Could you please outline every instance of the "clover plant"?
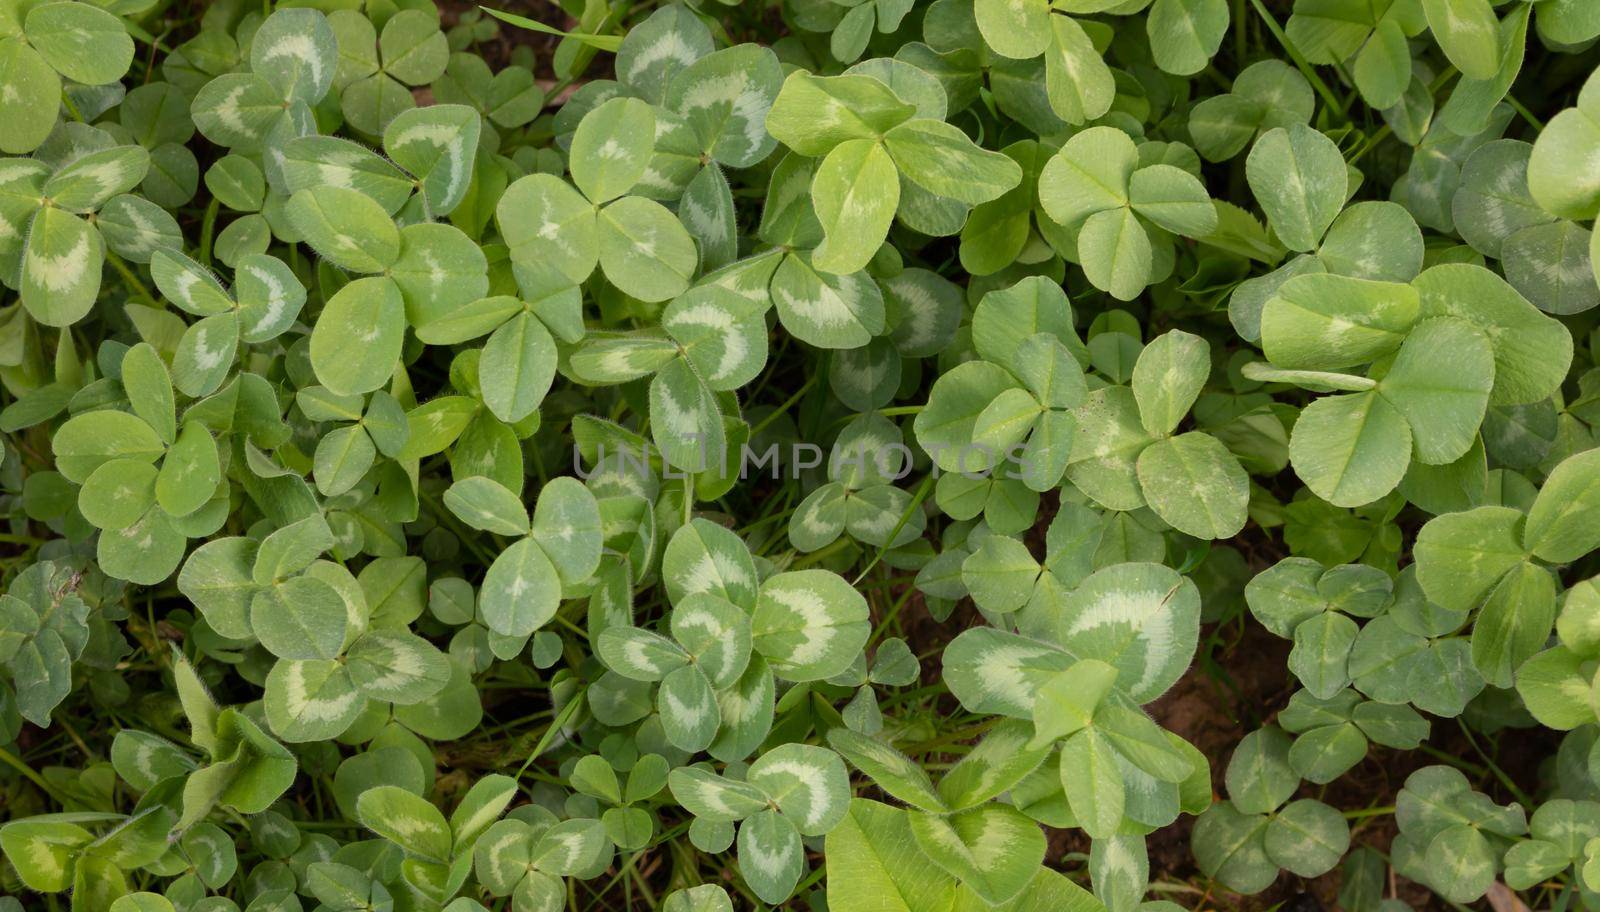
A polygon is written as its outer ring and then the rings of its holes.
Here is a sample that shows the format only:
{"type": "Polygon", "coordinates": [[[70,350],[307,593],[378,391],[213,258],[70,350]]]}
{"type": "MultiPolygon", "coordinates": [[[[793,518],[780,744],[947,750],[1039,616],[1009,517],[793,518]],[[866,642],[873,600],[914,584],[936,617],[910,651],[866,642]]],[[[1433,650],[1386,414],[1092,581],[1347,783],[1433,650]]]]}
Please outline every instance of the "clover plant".
{"type": "Polygon", "coordinates": [[[1294,907],[1600,910],[1600,78],[1600,3],[1580,0],[557,0],[505,9],[414,0],[0,0],[0,912],[509,912],[812,910],[839,912],[1123,912],[1294,907]]]}

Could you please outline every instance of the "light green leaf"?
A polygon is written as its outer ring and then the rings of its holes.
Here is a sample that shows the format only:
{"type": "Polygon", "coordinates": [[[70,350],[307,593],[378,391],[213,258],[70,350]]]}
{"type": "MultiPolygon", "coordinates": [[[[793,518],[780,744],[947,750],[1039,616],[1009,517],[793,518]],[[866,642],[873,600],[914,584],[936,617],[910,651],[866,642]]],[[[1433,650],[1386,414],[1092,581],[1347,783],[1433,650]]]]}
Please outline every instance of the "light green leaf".
{"type": "Polygon", "coordinates": [[[885,134],[883,143],[898,170],[911,180],[938,196],[976,205],[998,198],[1021,182],[1022,171],[1015,161],[1000,153],[982,149],[957,128],[938,120],[919,118],[900,124],[885,134]]]}
{"type": "Polygon", "coordinates": [[[1217,438],[1202,432],[1190,432],[1158,441],[1141,452],[1137,461],[1137,470],[1143,495],[1150,507],[1164,520],[1180,531],[1204,539],[1225,539],[1237,534],[1245,525],[1249,496],[1249,478],[1237,460],[1217,438]]]}
{"type": "Polygon", "coordinates": [[[698,266],[698,256],[693,240],[680,221],[661,205],[641,197],[624,197],[601,210],[597,219],[598,257],[607,279],[627,294],[645,301],[662,301],[676,296],[686,289],[698,266]]]}
{"type": "Polygon", "coordinates": [[[336,186],[324,185],[294,193],[285,207],[285,213],[296,231],[320,254],[342,268],[361,273],[378,273],[395,264],[400,252],[399,232],[381,206],[371,198],[357,191],[336,186]]]}
{"type": "Polygon", "coordinates": [[[842,672],[862,649],[869,631],[868,610],[865,599],[838,575],[826,570],[801,570],[776,574],[762,584],[752,617],[753,647],[768,660],[776,674],[791,681],[824,680],[842,672]]]}
{"type": "Polygon", "coordinates": [[[813,255],[812,264],[817,270],[841,275],[854,273],[865,267],[885,238],[899,200],[899,182],[894,161],[881,143],[862,139],[842,142],[831,150],[818,169],[812,183],[812,199],[826,238],[813,255]]]}
{"type": "Polygon", "coordinates": [[[343,395],[356,395],[379,389],[391,378],[399,361],[406,326],[404,305],[397,285],[387,277],[369,277],[356,280],[344,286],[328,300],[311,333],[310,358],[318,380],[330,390],[343,395]]]}
{"type": "Polygon", "coordinates": [[[1332,140],[1309,126],[1296,124],[1267,132],[1256,142],[1247,159],[1247,175],[1250,187],[1279,237],[1291,250],[1313,251],[1345,203],[1348,191],[1348,178],[1343,156],[1332,140]]]}
{"type": "Polygon", "coordinates": [[[1336,506],[1355,507],[1370,503],[1391,491],[1402,480],[1411,461],[1411,431],[1402,414],[1386,399],[1373,391],[1322,397],[1303,410],[1294,427],[1288,452],[1296,473],[1313,493],[1336,506]]]}
{"type": "Polygon", "coordinates": [[[22,260],[20,280],[21,300],[31,316],[45,326],[69,326],[85,317],[92,310],[100,288],[100,276],[104,258],[104,243],[98,230],[85,220],[61,209],[48,207],[38,210],[28,229],[28,238],[22,260]]]}

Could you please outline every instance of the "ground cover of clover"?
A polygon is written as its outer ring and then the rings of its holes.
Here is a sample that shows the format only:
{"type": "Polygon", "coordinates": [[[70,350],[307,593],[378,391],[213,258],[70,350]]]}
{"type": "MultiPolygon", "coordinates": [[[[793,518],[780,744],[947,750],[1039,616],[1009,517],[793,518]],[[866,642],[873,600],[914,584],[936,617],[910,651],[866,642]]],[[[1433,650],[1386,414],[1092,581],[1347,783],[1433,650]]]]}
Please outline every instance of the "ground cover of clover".
{"type": "Polygon", "coordinates": [[[533,0],[491,9],[446,0],[0,0],[0,912],[734,912],[1165,912],[1200,910],[1600,909],[1600,67],[1600,1],[1562,0],[533,0]]]}

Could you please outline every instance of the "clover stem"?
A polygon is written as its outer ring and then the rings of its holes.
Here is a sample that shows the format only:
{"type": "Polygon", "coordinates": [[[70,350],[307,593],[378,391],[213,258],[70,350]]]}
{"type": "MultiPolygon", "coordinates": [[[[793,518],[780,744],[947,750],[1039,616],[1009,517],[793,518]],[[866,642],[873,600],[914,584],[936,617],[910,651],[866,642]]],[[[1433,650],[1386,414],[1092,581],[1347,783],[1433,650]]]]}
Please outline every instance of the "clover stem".
{"type": "Polygon", "coordinates": [[[779,415],[784,413],[797,402],[803,395],[809,391],[816,381],[816,376],[812,374],[799,389],[758,423],[751,428],[750,435],[752,439],[769,425],[779,415]]]}
{"type": "Polygon", "coordinates": [[[107,260],[119,274],[132,291],[158,309],[162,308],[161,302],[150,292],[148,288],[131,268],[115,253],[107,249],[105,253],[107,260]]]}
{"type": "Polygon", "coordinates": [[[1329,105],[1347,122],[1350,118],[1343,102],[1332,90],[1306,59],[1266,8],[1261,0],[1249,0],[1270,31],[1287,52],[1297,67],[1329,105]]]}
{"type": "Polygon", "coordinates": [[[0,747],[0,760],[13,768],[37,786],[59,804],[65,806],[66,802],[62,798],[45,779],[22,760],[11,753],[3,747],[0,747]]]}
{"type": "Polygon", "coordinates": [[[208,205],[204,213],[199,251],[199,260],[203,265],[210,266],[212,251],[213,234],[220,203],[218,199],[213,198],[208,205]]]}

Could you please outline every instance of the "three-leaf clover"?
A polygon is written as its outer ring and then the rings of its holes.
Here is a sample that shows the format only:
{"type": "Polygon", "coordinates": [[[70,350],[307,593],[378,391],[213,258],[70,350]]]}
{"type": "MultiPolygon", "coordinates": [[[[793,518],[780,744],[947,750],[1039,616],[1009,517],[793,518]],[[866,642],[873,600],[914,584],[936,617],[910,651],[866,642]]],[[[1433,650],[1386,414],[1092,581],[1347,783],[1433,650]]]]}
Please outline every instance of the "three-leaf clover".
{"type": "Polygon", "coordinates": [[[627,195],[646,174],[656,142],[656,114],[650,105],[637,99],[617,96],[591,110],[578,125],[569,158],[573,184],[551,174],[533,174],[518,179],[507,188],[497,207],[497,219],[514,263],[528,267],[551,265],[574,284],[585,282],[599,264],[608,281],[627,294],[645,301],[665,301],[685,291],[700,262],[695,243],[681,222],[665,207],[641,196],[627,195]]]}
{"type": "Polygon", "coordinates": [[[498,535],[517,538],[494,559],[485,576],[479,596],[479,611],[489,629],[500,636],[526,638],[554,618],[562,598],[589,579],[599,566],[603,541],[601,517],[594,495],[580,482],[571,478],[552,479],[540,492],[531,517],[517,494],[484,475],[459,479],[445,492],[445,505],[468,525],[498,535]]]}
{"type": "Polygon", "coordinates": [[[400,869],[406,885],[435,903],[444,904],[458,893],[473,870],[476,844],[506,821],[497,821],[518,792],[515,779],[497,773],[477,779],[448,819],[431,802],[403,788],[391,785],[380,785],[363,792],[357,802],[357,816],[361,824],[400,848],[406,855],[400,869]]]}
{"type": "Polygon", "coordinates": [[[1551,394],[1565,372],[1566,329],[1534,308],[1502,279],[1480,266],[1448,264],[1429,268],[1408,285],[1319,273],[1298,276],[1284,283],[1261,311],[1262,344],[1271,365],[1246,365],[1245,375],[1254,379],[1295,383],[1315,391],[1339,392],[1308,405],[1294,425],[1289,452],[1296,471],[1313,493],[1335,505],[1351,507],[1373,502],[1400,484],[1413,463],[1442,467],[1470,454],[1488,406],[1534,402],[1551,394]],[[1544,358],[1509,340],[1508,331],[1523,339],[1540,338],[1544,358]],[[1366,377],[1342,371],[1370,363],[1366,377]]]}
{"type": "Polygon", "coordinates": [[[1304,76],[1281,60],[1263,60],[1246,67],[1235,78],[1230,92],[1211,96],[1198,102],[1190,113],[1188,127],[1196,151],[1208,161],[1219,162],[1233,158],[1253,140],[1266,132],[1309,122],[1315,106],[1314,92],[1304,76]]]}
{"type": "Polygon", "coordinates": [[[670,765],[660,754],[650,753],[638,758],[629,770],[625,782],[620,781],[612,762],[597,754],[588,754],[578,759],[567,778],[577,792],[610,806],[601,814],[600,819],[611,842],[624,851],[637,851],[645,847],[656,833],[656,819],[650,808],[637,806],[656,795],[667,785],[670,765]]]}
{"type": "Polygon", "coordinates": [[[121,378],[132,412],[104,408],[75,415],[62,425],[54,439],[59,469],[67,479],[81,485],[78,498],[81,513],[102,532],[97,547],[98,562],[109,575],[148,585],[166,578],[182,560],[187,539],[211,534],[221,523],[227,507],[215,497],[223,481],[220,450],[211,430],[198,420],[178,421],[171,379],[164,361],[147,342],[127,350],[121,365],[121,378]]]}
{"type": "Polygon", "coordinates": [[[52,711],[71,691],[72,663],[83,654],[89,639],[89,605],[75,591],[75,575],[67,566],[51,561],[39,561],[26,568],[11,581],[5,594],[0,594],[0,662],[9,674],[21,716],[41,727],[48,725],[52,711]]]}
{"type": "Polygon", "coordinates": [[[1390,851],[1396,872],[1428,886],[1450,902],[1467,903],[1481,898],[1493,883],[1508,849],[1529,829],[1525,811],[1519,804],[1497,805],[1488,796],[1473,790],[1465,775],[1451,766],[1428,766],[1410,774],[1397,797],[1395,818],[1400,830],[1390,851]]]}
{"type": "Polygon", "coordinates": [[[381,34],[369,17],[355,10],[338,10],[327,17],[327,27],[337,42],[337,52],[320,55],[323,62],[337,61],[337,70],[328,73],[339,93],[339,106],[346,120],[353,128],[370,135],[382,135],[399,115],[417,106],[411,87],[429,84],[445,72],[450,56],[448,41],[439,27],[439,16],[435,7],[401,9],[382,22],[381,34]]]}
{"type": "Polygon", "coordinates": [[[1393,582],[1381,569],[1359,563],[1327,568],[1308,558],[1288,557],[1252,579],[1245,589],[1246,601],[1253,615],[1271,632],[1294,641],[1287,665],[1315,699],[1331,700],[1350,683],[1349,658],[1360,629],[1352,617],[1371,618],[1382,613],[1392,600],[1393,582]]]}
{"type": "Polygon", "coordinates": [[[259,158],[264,172],[276,186],[281,175],[281,146],[286,140],[316,132],[313,110],[333,87],[338,58],[338,41],[328,18],[315,9],[277,9],[261,23],[250,43],[248,69],[242,72],[223,72],[204,84],[194,95],[190,113],[199,132],[214,143],[245,155],[259,158]]]}
{"type": "Polygon", "coordinates": [[[1343,689],[1327,700],[1319,699],[1308,690],[1297,691],[1277,717],[1277,724],[1287,732],[1296,736],[1287,757],[1296,774],[1315,784],[1324,785],[1338,778],[1364,758],[1370,741],[1389,747],[1405,750],[1415,749],[1429,734],[1429,722],[1408,706],[1387,704],[1363,699],[1355,690],[1343,689]]]}
{"type": "Polygon", "coordinates": [[[300,237],[336,266],[363,275],[338,289],[326,301],[311,333],[309,355],[318,380],[335,394],[354,395],[374,391],[390,379],[398,364],[407,326],[425,324],[435,316],[482,297],[488,289],[487,264],[482,250],[454,226],[426,222],[397,227],[380,202],[363,192],[329,183],[294,192],[284,211],[300,237]]]}
{"type": "Polygon", "coordinates": [[[472,869],[479,881],[493,896],[512,897],[512,909],[544,909],[563,902],[567,892],[562,877],[588,878],[597,874],[609,864],[614,849],[601,821],[582,817],[558,821],[553,814],[538,805],[523,805],[505,819],[493,823],[474,844],[472,869]]]}
{"type": "Polygon", "coordinates": [[[1290,761],[1290,738],[1279,728],[1268,726],[1248,734],[1235,749],[1226,770],[1227,800],[1213,804],[1196,820],[1191,843],[1199,869],[1231,889],[1247,894],[1262,891],[1276,879],[1281,868],[1303,877],[1316,877],[1332,869],[1344,855],[1350,843],[1349,825],[1339,811],[1316,799],[1291,800],[1302,781],[1290,761]]]}
{"type": "Polygon", "coordinates": [[[1039,201],[1051,220],[1076,238],[1077,258],[1091,284],[1121,300],[1133,300],[1152,281],[1157,259],[1170,259],[1171,234],[1202,238],[1217,227],[1217,209],[1198,177],[1181,167],[1163,162],[1146,163],[1134,139],[1115,127],[1093,127],[1074,135],[1044,166],[1039,175],[1039,201]]]}
{"type": "Polygon", "coordinates": [[[820,78],[800,71],[788,76],[766,119],[766,131],[800,155],[822,158],[811,179],[810,198],[824,238],[810,258],[813,268],[837,275],[850,275],[864,268],[884,241],[900,201],[901,175],[935,195],[973,205],[996,199],[1021,181],[1021,168],[1008,156],[980,148],[959,129],[943,121],[918,115],[918,108],[901,100],[890,87],[872,76],[854,74],[820,78]]]}
{"type": "Polygon", "coordinates": [[[176,249],[159,249],[151,256],[151,272],[161,294],[186,312],[202,318],[185,329],[172,358],[173,385],[184,394],[197,397],[212,395],[221,387],[236,364],[239,344],[270,342],[291,328],[305,304],[307,291],[286,263],[266,254],[249,254],[236,261],[233,288],[231,292],[205,267],[176,249]]]}
{"type": "Polygon", "coordinates": [[[886,418],[870,414],[855,418],[840,434],[829,456],[828,482],[811,491],[790,517],[788,532],[791,543],[804,553],[819,550],[847,533],[856,540],[880,548],[897,548],[921,537],[925,526],[925,516],[914,508],[912,495],[891,482],[907,470],[903,462],[909,452],[904,446],[900,429],[886,418]]]}
{"type": "Polygon", "coordinates": [[[719,841],[724,850],[733,839],[734,823],[737,827],[739,870],[752,891],[764,902],[777,905],[789,898],[805,871],[806,863],[802,837],[824,836],[846,815],[850,804],[850,786],[845,766],[839,755],[826,748],[800,743],[786,743],[768,751],[750,765],[742,781],[695,766],[681,767],[671,771],[667,783],[675,800],[696,817],[696,825],[703,827],[699,838],[709,843],[719,841]]]}

